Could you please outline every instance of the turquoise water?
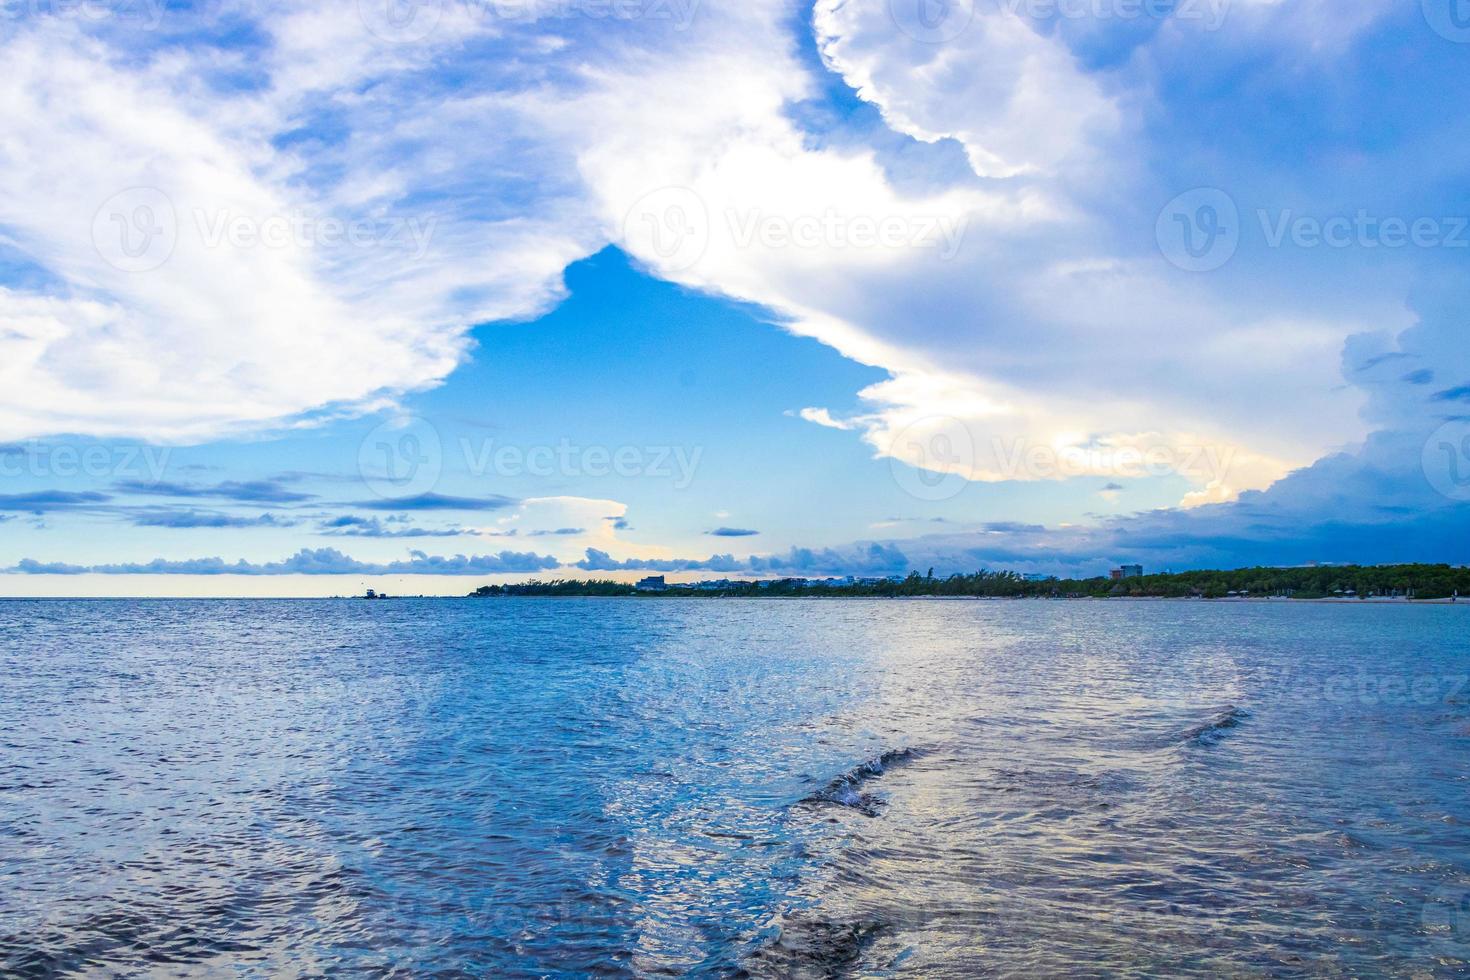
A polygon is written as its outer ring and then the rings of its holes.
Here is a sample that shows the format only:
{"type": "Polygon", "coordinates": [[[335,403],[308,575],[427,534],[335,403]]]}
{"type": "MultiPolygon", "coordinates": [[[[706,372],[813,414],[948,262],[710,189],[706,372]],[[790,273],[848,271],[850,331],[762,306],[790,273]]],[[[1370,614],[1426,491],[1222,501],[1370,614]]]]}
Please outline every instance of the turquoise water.
{"type": "Polygon", "coordinates": [[[389,602],[3,601],[0,615],[0,974],[473,975],[1036,976],[1040,975],[1467,976],[1470,953],[1470,609],[1447,607],[1295,604],[873,601],[402,600],[389,602]]]}

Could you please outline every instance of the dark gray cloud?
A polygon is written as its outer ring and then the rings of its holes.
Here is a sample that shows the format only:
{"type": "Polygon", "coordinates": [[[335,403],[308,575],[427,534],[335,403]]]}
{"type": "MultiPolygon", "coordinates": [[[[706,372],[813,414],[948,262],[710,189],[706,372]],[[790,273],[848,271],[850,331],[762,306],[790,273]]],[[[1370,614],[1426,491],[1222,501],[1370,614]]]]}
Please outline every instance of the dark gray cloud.
{"type": "Polygon", "coordinates": [[[288,489],[282,479],[247,481],[227,481],[212,485],[190,484],[162,481],[125,480],[114,483],[112,488],[118,492],[139,495],[171,497],[181,499],[214,499],[245,503],[272,503],[279,504],[298,503],[315,499],[314,495],[288,489]]]}
{"type": "Polygon", "coordinates": [[[666,572],[689,571],[741,571],[745,566],[731,555],[712,556],[708,559],[615,559],[607,552],[592,548],[588,548],[584,559],[576,563],[576,567],[586,571],[662,571],[666,572]]]}
{"type": "Polygon", "coordinates": [[[630,571],[747,573],[760,574],[820,575],[854,574],[875,575],[899,574],[910,570],[910,560],[896,544],[861,543],[846,549],[822,549],[794,548],[784,554],[737,559],[732,555],[714,555],[706,559],[614,559],[606,551],[588,548],[584,559],[575,566],[585,571],[630,571]]]}
{"type": "Polygon", "coordinates": [[[711,536],[733,538],[759,536],[760,532],[756,530],[726,527],[721,527],[710,531],[706,533],[711,536]]]}
{"type": "Polygon", "coordinates": [[[76,492],[53,490],[47,490],[18,494],[0,495],[0,511],[20,513],[34,513],[90,507],[105,504],[112,499],[109,495],[95,491],[76,492]]]}
{"type": "Polygon", "coordinates": [[[252,517],[231,515],[216,512],[204,511],[160,509],[143,509],[128,511],[128,516],[135,526],[184,529],[197,528],[221,528],[292,527],[297,525],[297,521],[267,513],[252,517]]]}
{"type": "Polygon", "coordinates": [[[109,564],[85,566],[25,559],[6,571],[25,574],[75,575],[84,574],[126,575],[141,574],[170,575],[246,575],[250,576],[367,574],[438,575],[462,576],[546,571],[558,567],[559,561],[549,556],[513,552],[476,556],[431,556],[419,551],[412,551],[409,559],[382,563],[362,562],[331,548],[302,550],[284,561],[258,564],[242,560],[231,562],[215,557],[179,561],[158,559],[145,563],[109,564]]]}
{"type": "Polygon", "coordinates": [[[475,498],[449,496],[433,493],[426,493],[417,496],[356,502],[352,506],[370,510],[389,511],[492,511],[516,506],[522,502],[508,496],[497,495],[475,498]]]}

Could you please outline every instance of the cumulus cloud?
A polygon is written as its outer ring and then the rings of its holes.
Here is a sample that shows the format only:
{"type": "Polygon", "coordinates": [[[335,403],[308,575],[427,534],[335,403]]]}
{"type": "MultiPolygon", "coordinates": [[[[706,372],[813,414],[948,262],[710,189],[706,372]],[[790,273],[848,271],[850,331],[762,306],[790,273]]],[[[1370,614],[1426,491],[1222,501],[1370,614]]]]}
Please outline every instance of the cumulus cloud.
{"type": "Polygon", "coordinates": [[[112,20],[40,15],[13,19],[0,46],[0,102],[9,141],[0,158],[0,227],[6,249],[44,272],[39,286],[0,285],[0,438],[79,432],[179,441],[276,426],[325,410],[360,411],[442,380],[466,352],[464,333],[473,323],[535,313],[559,296],[561,269],[597,244],[586,219],[564,203],[573,196],[553,172],[538,183],[505,176],[524,147],[510,98],[493,95],[504,75],[476,91],[462,81],[453,97],[427,73],[437,49],[500,33],[491,21],[445,28],[419,45],[398,44],[367,29],[356,3],[274,4],[225,18],[216,7],[169,8],[167,25],[190,43],[112,20]]]}
{"type": "MultiPolygon", "coordinates": [[[[0,261],[26,272],[0,283],[0,439],[74,432],[182,441],[300,424],[376,407],[439,382],[465,357],[471,324],[534,315],[558,301],[565,264],[614,242],[658,277],[764,307],[786,326],[890,375],[860,393],[858,410],[805,407],[800,417],[859,438],[898,467],[989,482],[1183,475],[1197,530],[1230,535],[1238,516],[1292,494],[1373,526],[1377,497],[1343,508],[1323,484],[1369,493],[1384,466],[1398,481],[1419,479],[1406,461],[1436,423],[1465,411],[1464,295],[1441,287],[1464,270],[1423,250],[1303,249],[1269,243],[1256,214],[1331,216],[1362,206],[1400,217],[1433,214],[1454,199],[1470,123],[1436,98],[1463,64],[1410,3],[1238,2],[1216,23],[1175,15],[1137,24],[1026,19],[1014,5],[953,4],[974,16],[939,39],[892,21],[893,4],[818,0],[811,20],[821,64],[813,65],[787,2],[705,3],[687,24],[485,18],[479,5],[448,4],[423,37],[384,36],[350,0],[278,4],[222,20],[205,8],[170,8],[175,33],[151,35],[59,17],[20,18],[0,42],[0,109],[8,125],[0,159],[0,261]],[[1238,210],[1239,252],[1208,275],[1182,268],[1158,233],[1170,199],[1213,186],[1238,210]],[[1349,86],[1340,80],[1370,62],[1356,44],[1422,40],[1383,84],[1349,86]],[[882,119],[867,132],[863,113],[800,113],[837,80],[882,119]],[[1342,118],[1375,135],[1344,146],[1342,118]],[[333,221],[361,234],[327,234],[333,221]]],[[[428,497],[361,504],[373,510],[509,510],[514,503],[428,497]]],[[[90,503],[36,500],[33,511],[90,503]]]]}

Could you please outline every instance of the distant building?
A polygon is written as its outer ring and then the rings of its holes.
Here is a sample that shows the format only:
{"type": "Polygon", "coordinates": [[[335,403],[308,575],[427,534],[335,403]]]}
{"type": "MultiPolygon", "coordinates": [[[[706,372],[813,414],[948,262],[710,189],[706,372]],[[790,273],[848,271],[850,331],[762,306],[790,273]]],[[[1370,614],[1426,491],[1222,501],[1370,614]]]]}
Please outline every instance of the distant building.
{"type": "Polygon", "coordinates": [[[650,576],[639,581],[636,585],[637,591],[654,592],[659,592],[666,591],[668,587],[664,576],[650,576]]]}
{"type": "Polygon", "coordinates": [[[1142,565],[1124,565],[1119,568],[1115,569],[1110,572],[1112,580],[1117,581],[1133,578],[1141,578],[1144,574],[1142,565]]]}

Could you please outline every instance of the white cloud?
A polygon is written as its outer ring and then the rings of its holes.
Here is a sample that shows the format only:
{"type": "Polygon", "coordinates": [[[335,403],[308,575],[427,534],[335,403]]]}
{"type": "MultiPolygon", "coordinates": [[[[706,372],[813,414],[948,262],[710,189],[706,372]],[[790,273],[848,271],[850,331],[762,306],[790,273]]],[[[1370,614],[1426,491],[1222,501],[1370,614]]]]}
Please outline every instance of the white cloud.
{"type": "Polygon", "coordinates": [[[977,176],[1002,177],[1052,172],[1079,158],[1093,164],[1099,141],[1118,132],[1123,114],[1094,78],[1084,73],[1066,47],[1035,32],[1029,22],[1002,4],[993,9],[978,4],[973,17],[960,22],[970,7],[968,1],[950,5],[948,15],[956,19],[951,38],[940,42],[901,28],[898,3],[860,3],[849,0],[819,0],[813,13],[817,37],[824,59],[866,100],[877,105],[892,128],[929,143],[952,137],[961,143],[977,176]]]}
{"type": "MultiPolygon", "coordinates": [[[[863,392],[864,410],[844,418],[818,406],[801,412],[814,423],[858,430],[880,455],[946,469],[933,437],[953,419],[976,448],[966,465],[975,479],[1051,478],[1009,467],[994,446],[1108,451],[1213,446],[1233,461],[1228,476],[1196,480],[1189,504],[1261,487],[1362,434],[1361,395],[1340,385],[1339,355],[1348,336],[1403,327],[1379,292],[1347,313],[1320,311],[1320,295],[1256,294],[1169,267],[1151,239],[1157,208],[1173,194],[1150,183],[1148,129],[1161,81],[1141,54],[1126,71],[1089,70],[1066,38],[989,7],[947,44],[924,43],[896,28],[887,3],[819,1],[814,17],[822,57],[898,132],[926,142],[956,140],[974,173],[943,180],[856,140],[823,140],[795,123],[792,105],[820,95],[785,2],[704,3],[687,23],[498,21],[451,3],[426,38],[401,44],[364,29],[355,4],[273,6],[256,23],[270,40],[257,58],[207,48],[139,56],[51,21],[21,28],[0,47],[0,224],[19,253],[45,271],[49,283],[0,293],[0,439],[72,431],[186,440],[281,424],[329,406],[349,411],[440,382],[462,357],[468,325],[533,314],[558,300],[562,267],[611,240],[666,279],[768,306],[798,331],[893,376],[863,392]],[[419,220],[428,248],[208,245],[196,228],[199,211],[254,221],[301,212],[360,221],[419,220]],[[108,264],[91,241],[96,210],[118,192],[142,185],[162,189],[182,222],[170,256],[158,269],[128,272],[108,264]],[[228,83],[232,71],[262,75],[258,87],[228,83]]],[[[1281,24],[1299,28],[1293,44],[1324,25],[1335,7],[1251,4],[1217,34],[1226,50],[1281,24]]],[[[1160,32],[1157,48],[1176,51],[1208,41],[1191,28],[1160,32]]],[[[1343,18],[1333,37],[1359,32],[1376,14],[1343,18]]],[[[1094,456],[1086,473],[1127,476],[1094,456]]],[[[123,221],[139,217],[125,197],[123,221]]]]}
{"type": "Polygon", "coordinates": [[[561,269],[598,245],[587,221],[551,196],[503,214],[487,204],[495,186],[475,176],[508,151],[496,143],[505,113],[480,103],[424,113],[434,94],[392,84],[409,67],[396,47],[362,42],[368,36],[348,5],[331,12],[263,19],[261,27],[278,30],[271,88],[261,91],[206,90],[214,65],[210,58],[139,60],[82,34],[74,23],[42,18],[1,43],[0,225],[25,259],[45,270],[49,286],[2,292],[0,439],[70,432],[188,441],[276,425],[331,406],[369,408],[390,396],[439,383],[464,357],[464,330],[475,322],[533,314],[559,298],[561,269]],[[315,114],[343,127],[348,136],[284,150],[277,143],[310,123],[315,114]],[[382,89],[355,90],[373,72],[382,89]]]}

